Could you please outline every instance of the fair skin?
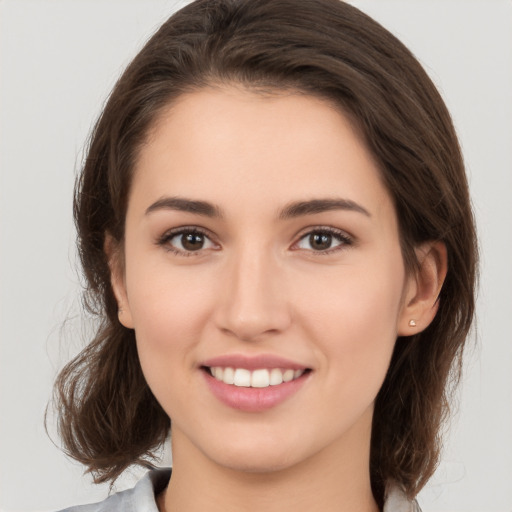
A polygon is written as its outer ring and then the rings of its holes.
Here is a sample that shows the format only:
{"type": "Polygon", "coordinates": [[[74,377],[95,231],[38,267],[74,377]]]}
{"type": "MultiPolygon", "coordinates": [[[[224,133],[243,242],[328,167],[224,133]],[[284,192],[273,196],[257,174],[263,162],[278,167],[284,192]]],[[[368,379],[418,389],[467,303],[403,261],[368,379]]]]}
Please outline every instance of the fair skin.
{"type": "Polygon", "coordinates": [[[161,115],[141,149],[129,198],[121,266],[109,241],[114,290],[120,306],[119,319],[127,327],[135,329],[141,364],[149,386],[172,421],[173,476],[168,488],[159,498],[160,509],[170,511],[361,511],[378,511],[371,491],[368,465],[373,404],[386,373],[397,335],[412,335],[428,326],[436,312],[435,302],[446,270],[446,255],[441,244],[424,244],[417,252],[421,265],[417,276],[406,272],[401,254],[396,213],[373,158],[350,122],[326,101],[290,92],[263,96],[237,87],[216,87],[184,95],[161,115]],[[268,370],[261,388],[239,386],[212,377],[218,367],[222,374],[231,363],[235,370],[268,370]],[[267,386],[272,369],[282,376],[286,370],[298,370],[291,382],[267,386]]]}

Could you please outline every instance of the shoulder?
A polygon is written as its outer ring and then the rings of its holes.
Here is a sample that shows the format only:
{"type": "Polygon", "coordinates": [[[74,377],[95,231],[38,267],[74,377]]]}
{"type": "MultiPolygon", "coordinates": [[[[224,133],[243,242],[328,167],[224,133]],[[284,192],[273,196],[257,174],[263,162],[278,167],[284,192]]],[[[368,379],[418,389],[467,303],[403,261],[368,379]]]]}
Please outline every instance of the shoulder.
{"type": "MultiPolygon", "coordinates": [[[[171,468],[157,469],[149,471],[133,488],[113,494],[101,502],[83,505],[73,506],[60,511],[61,512],[158,512],[155,496],[167,486],[171,476],[171,468]]],[[[416,500],[410,502],[398,485],[387,485],[384,512],[422,512],[416,500]]]]}
{"type": "Polygon", "coordinates": [[[165,488],[169,481],[171,473],[171,468],[157,469],[149,471],[133,488],[113,494],[101,502],[90,504],[74,506],[65,509],[59,512],[158,512],[155,496],[165,488]]]}
{"type": "Polygon", "coordinates": [[[399,485],[395,483],[391,482],[386,486],[385,500],[383,512],[422,512],[416,500],[409,500],[399,485]]]}

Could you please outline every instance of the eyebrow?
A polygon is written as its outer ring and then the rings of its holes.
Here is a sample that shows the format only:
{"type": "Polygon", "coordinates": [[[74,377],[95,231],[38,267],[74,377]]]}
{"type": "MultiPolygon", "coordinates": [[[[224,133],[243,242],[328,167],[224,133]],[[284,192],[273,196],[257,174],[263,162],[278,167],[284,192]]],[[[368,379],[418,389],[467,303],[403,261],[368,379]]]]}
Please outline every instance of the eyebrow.
{"type": "Polygon", "coordinates": [[[289,204],[280,212],[279,217],[281,220],[307,215],[311,215],[334,210],[341,210],[357,212],[363,214],[368,217],[372,217],[369,211],[359,204],[351,200],[345,199],[314,199],[314,200],[294,202],[289,204]]]}
{"type": "MultiPolygon", "coordinates": [[[[284,220],[307,215],[312,215],[334,210],[340,210],[351,211],[363,214],[368,217],[372,215],[361,205],[351,200],[345,199],[312,199],[314,200],[292,202],[285,206],[279,213],[279,219],[284,220]]],[[[211,218],[223,218],[224,216],[220,207],[208,202],[199,200],[194,200],[181,197],[164,197],[151,204],[146,210],[146,215],[159,210],[173,210],[187,212],[211,218]]]]}
{"type": "Polygon", "coordinates": [[[194,200],[178,197],[165,197],[158,200],[147,208],[145,213],[147,215],[155,211],[162,210],[173,210],[187,212],[207,217],[216,218],[224,217],[220,208],[206,201],[194,200]]]}

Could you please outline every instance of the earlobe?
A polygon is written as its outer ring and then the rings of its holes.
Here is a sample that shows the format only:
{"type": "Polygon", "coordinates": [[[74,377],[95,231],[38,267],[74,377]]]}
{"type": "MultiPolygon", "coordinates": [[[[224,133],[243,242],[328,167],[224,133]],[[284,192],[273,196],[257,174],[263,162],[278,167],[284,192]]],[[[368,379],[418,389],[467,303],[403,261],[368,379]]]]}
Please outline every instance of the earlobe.
{"type": "Polygon", "coordinates": [[[111,284],[118,306],[118,317],[121,324],[125,327],[130,328],[134,328],[133,321],[128,301],[125,281],[124,276],[124,266],[122,262],[122,250],[119,246],[119,244],[111,235],[107,233],[105,239],[104,250],[107,257],[110,270],[110,276],[111,284]]]}
{"type": "Polygon", "coordinates": [[[439,296],[446,276],[448,264],[446,246],[441,242],[427,242],[416,249],[418,264],[416,272],[409,277],[403,305],[398,324],[398,336],[408,336],[419,333],[428,327],[436,315],[439,305],[439,296]]]}

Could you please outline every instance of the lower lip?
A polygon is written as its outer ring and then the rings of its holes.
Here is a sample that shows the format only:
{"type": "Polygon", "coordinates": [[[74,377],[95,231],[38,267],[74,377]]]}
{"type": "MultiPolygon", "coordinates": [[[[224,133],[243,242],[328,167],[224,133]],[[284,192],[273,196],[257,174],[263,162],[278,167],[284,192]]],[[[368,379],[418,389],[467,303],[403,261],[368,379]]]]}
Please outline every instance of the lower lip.
{"type": "Polygon", "coordinates": [[[207,372],[202,370],[208,386],[213,395],[223,403],[231,408],[247,412],[261,412],[277,406],[299,391],[311,372],[307,372],[298,378],[288,382],[273,386],[269,386],[264,388],[240,387],[234,385],[230,385],[216,379],[207,372]]]}

